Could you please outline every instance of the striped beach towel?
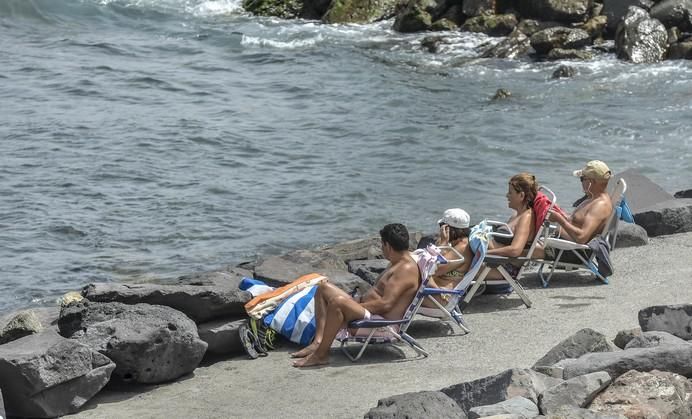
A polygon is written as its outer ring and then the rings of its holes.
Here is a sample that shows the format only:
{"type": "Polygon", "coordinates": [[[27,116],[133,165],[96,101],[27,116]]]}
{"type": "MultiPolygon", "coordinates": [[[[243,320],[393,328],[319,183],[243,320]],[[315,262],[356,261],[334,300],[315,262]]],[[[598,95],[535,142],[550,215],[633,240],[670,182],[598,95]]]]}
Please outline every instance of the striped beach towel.
{"type": "Polygon", "coordinates": [[[315,320],[314,297],[318,284],[322,282],[328,278],[318,274],[310,274],[299,278],[295,281],[283,287],[276,289],[268,286],[261,281],[250,278],[244,278],[240,284],[240,289],[248,291],[255,297],[246,305],[246,309],[253,318],[261,318],[263,323],[283,336],[293,342],[304,346],[309,344],[314,338],[316,326],[315,320]]]}

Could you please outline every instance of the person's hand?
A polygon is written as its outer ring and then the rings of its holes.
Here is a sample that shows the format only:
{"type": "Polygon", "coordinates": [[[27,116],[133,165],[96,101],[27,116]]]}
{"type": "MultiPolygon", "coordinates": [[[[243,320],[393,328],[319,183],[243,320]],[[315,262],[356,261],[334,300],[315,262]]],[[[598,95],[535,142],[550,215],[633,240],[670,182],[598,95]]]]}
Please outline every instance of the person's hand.
{"type": "Polygon", "coordinates": [[[449,243],[449,226],[445,224],[444,224],[440,226],[440,239],[439,239],[441,244],[445,245],[449,243]]]}
{"type": "Polygon", "coordinates": [[[546,216],[546,218],[550,221],[556,222],[559,224],[563,223],[562,222],[563,217],[557,212],[553,210],[549,210],[546,216]]]}

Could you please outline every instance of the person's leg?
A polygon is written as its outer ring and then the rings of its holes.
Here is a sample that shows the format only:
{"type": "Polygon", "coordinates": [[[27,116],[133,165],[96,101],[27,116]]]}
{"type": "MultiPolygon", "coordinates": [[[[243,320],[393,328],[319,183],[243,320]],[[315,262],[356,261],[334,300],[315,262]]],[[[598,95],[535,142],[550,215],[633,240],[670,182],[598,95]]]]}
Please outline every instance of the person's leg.
{"type": "Polygon", "coordinates": [[[367,312],[360,304],[356,302],[347,295],[343,296],[339,295],[330,300],[327,306],[327,313],[321,342],[313,353],[305,357],[294,362],[294,367],[305,367],[325,364],[329,363],[329,353],[332,343],[340,329],[353,320],[365,318],[367,312]]]}
{"type": "Polygon", "coordinates": [[[290,354],[291,357],[298,358],[306,357],[315,351],[323,339],[323,333],[326,321],[328,302],[338,296],[349,296],[345,292],[327,281],[324,281],[318,287],[314,299],[315,309],[316,331],[315,336],[312,343],[299,351],[290,354]]]}

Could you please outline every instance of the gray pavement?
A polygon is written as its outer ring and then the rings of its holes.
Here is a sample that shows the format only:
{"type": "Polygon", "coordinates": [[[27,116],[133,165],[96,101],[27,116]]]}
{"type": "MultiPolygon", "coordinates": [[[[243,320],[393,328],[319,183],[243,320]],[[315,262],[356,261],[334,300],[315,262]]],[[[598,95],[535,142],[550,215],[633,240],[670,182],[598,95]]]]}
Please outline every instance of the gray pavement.
{"type": "Polygon", "coordinates": [[[609,285],[603,285],[588,275],[569,273],[557,274],[547,289],[541,288],[535,274],[523,280],[533,304],[531,309],[525,308],[516,294],[505,297],[483,295],[473,300],[465,317],[473,332],[467,335],[446,336],[448,330],[442,323],[420,319],[409,330],[432,355],[426,359],[416,359],[413,351],[406,347],[369,349],[362,361],[352,365],[335,347],[332,352],[332,364],[324,368],[303,371],[292,368],[288,353],[292,348],[285,348],[272,352],[268,357],[255,360],[239,358],[224,360],[198,368],[193,375],[170,384],[153,387],[108,388],[91,400],[75,418],[329,418],[360,418],[383,397],[411,391],[437,390],[446,386],[492,374],[514,367],[529,367],[553,346],[581,328],[590,327],[612,338],[619,330],[637,327],[637,311],[649,305],[692,303],[692,233],[653,238],[648,246],[618,250],[612,255],[616,270],[609,285]]]}

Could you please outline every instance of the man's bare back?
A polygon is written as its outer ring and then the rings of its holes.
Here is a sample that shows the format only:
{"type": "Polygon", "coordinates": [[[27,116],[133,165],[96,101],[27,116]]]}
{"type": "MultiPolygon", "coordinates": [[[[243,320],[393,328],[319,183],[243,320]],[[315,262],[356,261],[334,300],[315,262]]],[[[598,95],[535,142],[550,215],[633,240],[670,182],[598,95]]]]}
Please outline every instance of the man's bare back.
{"type": "Polygon", "coordinates": [[[393,320],[402,318],[407,308],[410,304],[418,288],[420,277],[418,268],[412,257],[408,256],[389,266],[386,271],[382,274],[376,283],[363,298],[361,301],[361,305],[373,314],[377,314],[387,319],[393,320]],[[388,294],[392,294],[400,296],[395,301],[393,307],[385,312],[378,312],[382,306],[377,303],[386,298],[388,294]],[[375,307],[372,309],[367,307],[375,307]]]}

